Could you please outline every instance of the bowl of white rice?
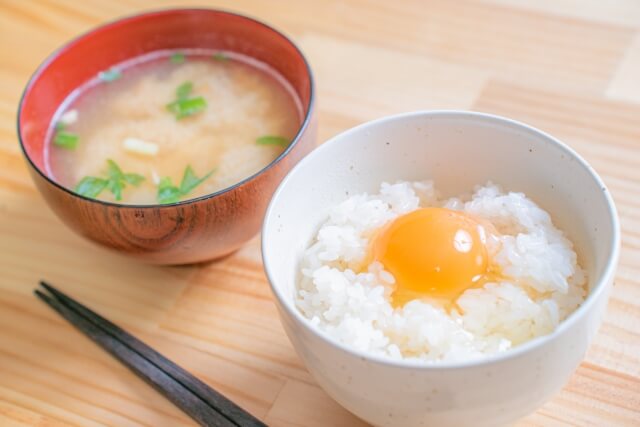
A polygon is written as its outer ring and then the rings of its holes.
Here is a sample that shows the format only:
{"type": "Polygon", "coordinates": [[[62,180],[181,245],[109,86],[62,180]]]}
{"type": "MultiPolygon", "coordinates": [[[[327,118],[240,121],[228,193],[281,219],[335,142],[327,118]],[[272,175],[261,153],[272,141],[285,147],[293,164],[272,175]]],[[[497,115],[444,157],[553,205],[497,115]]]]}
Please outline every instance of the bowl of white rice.
{"type": "Polygon", "coordinates": [[[376,120],[342,133],[317,148],[289,173],[274,195],[264,221],[262,243],[264,264],[287,335],[310,372],[329,395],[357,416],[377,426],[491,426],[511,423],[536,409],[563,386],[579,364],[599,326],[613,280],[619,252],[619,225],[612,197],[594,170],[572,150],[549,135],[524,124],[488,114],[457,111],[413,112],[376,120]]]}

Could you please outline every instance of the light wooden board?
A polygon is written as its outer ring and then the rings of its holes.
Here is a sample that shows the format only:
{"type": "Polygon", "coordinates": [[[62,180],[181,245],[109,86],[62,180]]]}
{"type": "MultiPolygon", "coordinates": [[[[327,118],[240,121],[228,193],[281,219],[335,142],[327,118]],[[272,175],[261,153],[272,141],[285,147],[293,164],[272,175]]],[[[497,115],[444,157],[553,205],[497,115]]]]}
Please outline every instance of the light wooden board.
{"type": "Polygon", "coordinates": [[[364,121],[392,113],[429,108],[463,108],[497,113],[530,123],[563,139],[592,163],[610,187],[619,208],[623,232],[623,249],[616,284],[604,323],[583,364],[562,391],[538,411],[522,420],[518,426],[640,426],[640,151],[640,1],[629,0],[346,1],[298,1],[294,0],[201,2],[118,0],[0,0],[0,425],[155,426],[193,425],[183,414],[37,301],[31,293],[38,279],[45,278],[133,332],[273,426],[359,426],[363,423],[334,403],[316,384],[299,360],[282,332],[261,266],[258,237],[226,260],[201,266],[166,268],[146,266],[110,253],[75,236],[49,211],[31,183],[15,137],[15,114],[21,91],[30,75],[47,54],[72,37],[107,20],[147,9],[180,5],[218,6],[261,18],[292,36],[309,56],[319,87],[320,141],[364,121]]]}

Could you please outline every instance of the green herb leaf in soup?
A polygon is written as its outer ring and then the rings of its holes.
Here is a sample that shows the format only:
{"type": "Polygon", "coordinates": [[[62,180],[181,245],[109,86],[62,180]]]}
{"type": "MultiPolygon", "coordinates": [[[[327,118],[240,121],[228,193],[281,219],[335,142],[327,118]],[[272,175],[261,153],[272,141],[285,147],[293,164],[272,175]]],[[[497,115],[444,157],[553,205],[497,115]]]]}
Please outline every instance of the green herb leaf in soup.
{"type": "Polygon", "coordinates": [[[159,204],[166,204],[175,203],[179,201],[182,194],[179,188],[173,185],[169,177],[165,177],[160,180],[158,186],[158,190],[157,197],[159,204]]]}
{"type": "Polygon", "coordinates": [[[122,75],[121,71],[113,68],[111,69],[99,72],[98,77],[101,81],[106,82],[112,82],[120,78],[122,75]]]}
{"type": "Polygon", "coordinates": [[[100,178],[88,176],[83,178],[75,187],[76,192],[87,197],[95,198],[106,188],[112,193],[117,201],[122,200],[122,191],[126,188],[127,184],[138,186],[145,178],[141,175],[133,173],[124,173],[114,160],[107,159],[107,178],[100,178]]]}
{"type": "Polygon", "coordinates": [[[53,141],[56,146],[67,149],[76,149],[79,139],[78,135],[73,133],[60,130],[56,133],[53,141]]]}
{"type": "Polygon", "coordinates": [[[212,175],[215,171],[214,169],[199,179],[192,168],[189,164],[185,169],[181,183],[179,187],[174,186],[170,178],[168,176],[161,179],[158,185],[158,190],[157,199],[160,204],[176,203],[212,175]]]}
{"type": "Polygon", "coordinates": [[[213,59],[221,62],[225,62],[229,60],[229,58],[224,52],[220,51],[221,52],[217,52],[213,55],[213,59]]]}
{"type": "Polygon", "coordinates": [[[176,97],[178,100],[187,99],[191,93],[193,89],[193,83],[189,81],[187,81],[180,85],[176,90],[176,97]]]}
{"type": "Polygon", "coordinates": [[[181,191],[183,195],[186,195],[212,175],[215,170],[213,170],[208,173],[201,178],[197,177],[191,166],[187,166],[184,173],[180,187],[180,191],[181,191]]]}
{"type": "Polygon", "coordinates": [[[83,196],[91,198],[96,198],[106,187],[109,182],[105,179],[94,177],[86,176],[77,184],[74,190],[77,193],[83,196]]]}
{"type": "Polygon", "coordinates": [[[285,138],[280,136],[265,135],[267,136],[263,136],[256,139],[256,143],[259,145],[272,145],[287,146],[290,142],[289,138],[285,138]]]}
{"type": "Polygon", "coordinates": [[[140,184],[145,179],[142,175],[130,173],[125,174],[114,160],[109,159],[107,160],[108,166],[108,175],[109,177],[107,187],[114,196],[117,201],[122,200],[122,190],[126,187],[127,183],[136,186],[140,184]]]}
{"type": "Polygon", "coordinates": [[[175,115],[176,119],[179,120],[196,114],[204,110],[207,106],[206,100],[201,96],[189,98],[193,89],[193,82],[187,81],[178,86],[176,90],[176,100],[166,105],[166,108],[175,115]]]}
{"type": "Polygon", "coordinates": [[[128,173],[123,175],[123,177],[126,182],[132,185],[137,186],[145,180],[145,177],[139,174],[132,173],[128,173]]]}
{"type": "Polygon", "coordinates": [[[177,53],[172,54],[170,58],[170,61],[175,64],[179,64],[184,63],[186,59],[184,54],[180,52],[175,52],[177,53]]]}
{"type": "Polygon", "coordinates": [[[107,160],[108,168],[108,174],[110,178],[111,179],[122,180],[124,175],[122,171],[115,161],[109,159],[107,160]]]}
{"type": "Polygon", "coordinates": [[[194,97],[196,98],[183,99],[179,99],[167,105],[167,109],[173,113],[178,120],[194,115],[204,110],[207,106],[206,100],[202,97],[194,97]]]}
{"type": "Polygon", "coordinates": [[[123,191],[125,185],[122,181],[111,179],[109,179],[108,182],[107,187],[110,192],[114,195],[116,201],[118,201],[122,199],[122,189],[123,191]]]}

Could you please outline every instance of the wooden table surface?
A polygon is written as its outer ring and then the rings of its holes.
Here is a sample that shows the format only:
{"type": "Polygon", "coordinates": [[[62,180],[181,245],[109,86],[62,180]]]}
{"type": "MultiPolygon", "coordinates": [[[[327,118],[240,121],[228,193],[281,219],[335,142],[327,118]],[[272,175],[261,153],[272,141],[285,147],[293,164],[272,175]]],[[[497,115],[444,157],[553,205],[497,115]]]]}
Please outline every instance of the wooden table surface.
{"type": "Polygon", "coordinates": [[[604,178],[615,198],[622,222],[623,248],[615,286],[603,326],[579,369],[562,391],[538,411],[522,420],[520,426],[596,425],[601,426],[640,426],[640,0],[347,1],[251,1],[197,2],[122,0],[0,0],[0,426],[83,426],[170,426],[193,425],[191,420],[59,318],[31,295],[37,280],[44,277],[131,331],[262,419],[274,426],[359,426],[364,424],[335,403],[320,389],[298,359],[281,328],[261,265],[258,237],[228,259],[203,265],[177,268],[152,267],[112,254],[74,235],[49,210],[31,182],[16,139],[15,120],[19,96],[31,73],[52,50],[83,31],[109,20],[148,9],[178,5],[218,6],[261,18],[287,33],[302,47],[314,68],[318,89],[320,142],[356,124],[384,115],[420,109],[453,108],[492,112],[521,120],[556,135],[581,153],[604,178]]]}

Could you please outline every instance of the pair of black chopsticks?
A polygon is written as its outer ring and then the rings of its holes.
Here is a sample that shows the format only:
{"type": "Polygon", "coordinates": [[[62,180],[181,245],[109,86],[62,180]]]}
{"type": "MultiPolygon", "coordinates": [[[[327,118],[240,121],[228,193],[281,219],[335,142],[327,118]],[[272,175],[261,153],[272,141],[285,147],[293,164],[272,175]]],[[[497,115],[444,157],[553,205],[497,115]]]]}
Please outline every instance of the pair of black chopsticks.
{"type": "Polygon", "coordinates": [[[40,281],[42,288],[34,291],[37,296],[92,340],[110,353],[140,377],[146,381],[187,414],[203,426],[264,426],[266,425],[183,369],[128,333],[45,282],[40,281]]]}

